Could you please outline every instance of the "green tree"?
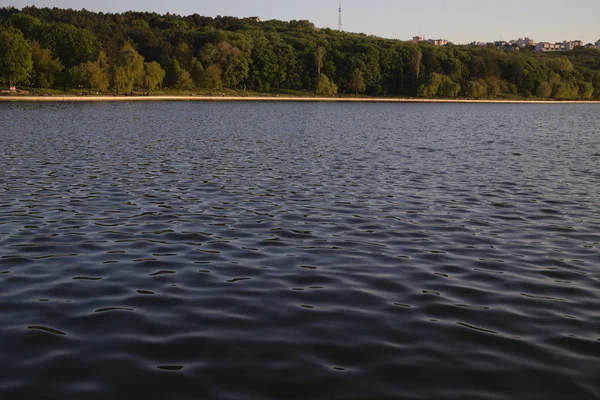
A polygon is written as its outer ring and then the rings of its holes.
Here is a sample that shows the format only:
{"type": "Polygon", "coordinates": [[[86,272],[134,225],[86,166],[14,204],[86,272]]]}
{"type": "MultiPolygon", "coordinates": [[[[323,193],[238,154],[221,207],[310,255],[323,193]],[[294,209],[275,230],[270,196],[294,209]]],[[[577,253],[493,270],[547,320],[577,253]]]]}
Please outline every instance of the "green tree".
{"type": "Polygon", "coordinates": [[[117,88],[117,93],[127,93],[132,91],[135,82],[140,80],[143,76],[144,66],[144,59],[135,49],[131,43],[126,42],[122,47],[116,58],[114,68],[114,81],[117,88]]]}
{"type": "Polygon", "coordinates": [[[166,71],[161,67],[159,63],[153,61],[149,63],[144,63],[144,67],[143,86],[150,92],[151,92],[161,85],[166,75],[166,71]]]}
{"type": "Polygon", "coordinates": [[[316,90],[316,94],[321,95],[329,96],[337,94],[338,88],[336,84],[329,80],[327,76],[321,73],[321,76],[317,78],[316,90]]]}
{"type": "Polygon", "coordinates": [[[49,49],[45,49],[40,46],[38,42],[31,42],[33,66],[32,78],[34,86],[40,88],[49,88],[53,86],[58,79],[60,79],[60,74],[64,68],[59,60],[53,58],[49,49]]]}
{"type": "Polygon", "coordinates": [[[558,73],[562,76],[564,76],[574,70],[574,66],[572,62],[568,59],[564,57],[554,57],[548,61],[548,67],[552,70],[558,73]]]}
{"type": "Polygon", "coordinates": [[[217,90],[221,89],[222,87],[221,72],[220,68],[216,65],[210,65],[205,71],[204,78],[202,86],[208,89],[217,90]]]}
{"type": "Polygon", "coordinates": [[[353,71],[352,72],[350,78],[350,89],[357,95],[360,93],[364,93],[366,89],[366,85],[363,72],[359,69],[358,68],[353,71]]]}
{"type": "Polygon", "coordinates": [[[109,80],[108,75],[106,70],[102,68],[102,64],[99,60],[95,62],[89,62],[85,63],[80,66],[81,74],[83,82],[83,86],[89,88],[90,93],[95,89],[98,91],[103,92],[107,90],[109,85],[109,80]]]}
{"type": "Polygon", "coordinates": [[[543,81],[542,83],[541,81],[536,91],[536,95],[541,98],[550,98],[550,97],[552,93],[552,87],[549,82],[543,81]]]}
{"type": "Polygon", "coordinates": [[[600,71],[594,71],[591,77],[594,90],[592,98],[595,99],[600,99],[600,71]]]}
{"type": "Polygon", "coordinates": [[[69,68],[78,65],[91,61],[95,61],[99,54],[101,46],[94,34],[84,29],[78,28],[70,24],[60,23],[48,26],[42,35],[44,47],[51,49],[53,55],[57,57],[65,67],[69,68]]]}
{"type": "Polygon", "coordinates": [[[317,73],[318,71],[317,77],[320,78],[321,76],[321,71],[323,67],[324,58],[326,53],[326,50],[324,46],[318,46],[315,51],[315,62],[317,66],[317,73]]]}
{"type": "Polygon", "coordinates": [[[285,67],[279,64],[274,48],[267,38],[263,37],[256,40],[252,53],[252,71],[250,75],[252,84],[260,90],[269,90],[274,86],[278,86],[279,82],[283,81],[284,77],[282,71],[285,67]]]}
{"type": "Polygon", "coordinates": [[[203,87],[204,83],[205,75],[205,70],[201,62],[199,61],[195,58],[193,58],[192,63],[191,73],[190,74],[193,81],[196,87],[203,87]]]}
{"type": "Polygon", "coordinates": [[[177,88],[179,78],[181,74],[182,69],[178,61],[171,59],[167,67],[165,83],[169,88],[177,88]]]}
{"type": "Polygon", "coordinates": [[[581,82],[579,85],[579,95],[582,100],[591,100],[593,96],[594,88],[592,83],[590,82],[581,82]]]}
{"type": "Polygon", "coordinates": [[[443,97],[454,98],[459,96],[461,89],[461,85],[451,80],[449,76],[443,75],[438,91],[438,95],[443,97]]]}
{"type": "Polygon", "coordinates": [[[420,75],[421,71],[421,62],[423,58],[423,53],[420,51],[418,51],[414,59],[414,69],[415,79],[418,79],[420,75]]]}
{"type": "Polygon", "coordinates": [[[27,81],[33,68],[32,51],[31,46],[29,45],[20,31],[12,27],[4,28],[0,28],[0,78],[11,86],[15,84],[27,81]]]}
{"type": "Polygon", "coordinates": [[[553,86],[553,90],[552,95],[553,98],[559,100],[573,100],[579,98],[579,87],[575,85],[569,81],[560,81],[553,86]]]}
{"type": "Polygon", "coordinates": [[[184,69],[188,69],[191,68],[191,63],[192,59],[190,46],[185,42],[180,42],[175,49],[175,58],[184,69]]]}
{"type": "Polygon", "coordinates": [[[278,74],[281,81],[276,84],[279,86],[294,89],[298,89],[302,87],[301,74],[302,76],[302,66],[298,59],[297,51],[288,43],[282,41],[276,43],[274,50],[277,57],[279,69],[278,74]]]}
{"type": "Polygon", "coordinates": [[[481,98],[486,97],[488,91],[486,83],[483,79],[475,79],[467,83],[466,92],[466,97],[477,98],[481,98]]]}
{"type": "Polygon", "coordinates": [[[485,78],[485,83],[487,91],[487,97],[492,98],[494,98],[498,96],[501,90],[501,82],[499,78],[495,76],[489,76],[485,78]]]}
{"type": "MultiPolygon", "coordinates": [[[[353,46],[352,53],[349,57],[350,65],[350,78],[356,69],[358,69],[362,72],[365,83],[365,91],[376,95],[381,93],[382,89],[381,58],[381,53],[376,45],[369,43],[358,43],[357,45],[353,46]]],[[[329,75],[331,72],[328,71],[327,74],[329,75]]]]}
{"type": "Polygon", "coordinates": [[[86,83],[86,78],[82,66],[83,64],[66,69],[67,77],[65,86],[69,85],[79,89],[83,87],[86,83]]]}
{"type": "Polygon", "coordinates": [[[426,82],[420,85],[418,93],[419,97],[432,97],[437,95],[442,81],[442,75],[437,73],[431,73],[428,78],[426,82]]]}
{"type": "Polygon", "coordinates": [[[189,72],[183,69],[181,69],[179,74],[177,78],[176,87],[177,89],[182,90],[186,90],[194,88],[194,83],[189,72]]]}
{"type": "Polygon", "coordinates": [[[179,90],[183,90],[190,89],[194,87],[194,83],[191,77],[189,72],[182,68],[177,60],[172,60],[167,76],[168,78],[169,85],[174,88],[179,90]]]}
{"type": "Polygon", "coordinates": [[[203,63],[207,65],[212,64],[219,65],[222,75],[222,80],[225,85],[229,87],[235,87],[241,82],[248,77],[251,60],[250,55],[249,46],[245,41],[246,38],[241,38],[239,41],[243,49],[233,45],[227,41],[223,40],[219,42],[215,45],[211,43],[206,44],[201,51],[201,58],[203,63]]]}
{"type": "Polygon", "coordinates": [[[23,13],[13,14],[10,18],[10,22],[12,26],[20,30],[24,35],[29,40],[38,38],[42,25],[41,21],[39,19],[27,14],[23,13]]]}

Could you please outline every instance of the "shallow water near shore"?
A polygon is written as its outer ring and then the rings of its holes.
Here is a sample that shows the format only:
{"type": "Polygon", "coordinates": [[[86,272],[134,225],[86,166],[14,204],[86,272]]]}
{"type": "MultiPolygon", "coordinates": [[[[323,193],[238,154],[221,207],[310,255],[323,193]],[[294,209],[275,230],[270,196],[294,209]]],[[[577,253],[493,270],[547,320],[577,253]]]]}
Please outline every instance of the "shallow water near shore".
{"type": "Polygon", "coordinates": [[[150,102],[146,103],[0,103],[0,343],[0,399],[26,398],[329,399],[401,399],[600,398],[600,157],[598,105],[403,104],[150,102]]]}

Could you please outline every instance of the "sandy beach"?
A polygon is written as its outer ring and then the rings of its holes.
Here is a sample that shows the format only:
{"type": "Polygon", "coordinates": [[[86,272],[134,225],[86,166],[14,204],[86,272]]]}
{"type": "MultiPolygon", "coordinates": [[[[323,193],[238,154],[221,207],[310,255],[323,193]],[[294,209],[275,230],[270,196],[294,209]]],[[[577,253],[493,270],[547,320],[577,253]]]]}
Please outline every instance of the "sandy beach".
{"type": "Polygon", "coordinates": [[[0,102],[105,102],[126,101],[130,102],[145,101],[249,101],[270,102],[274,101],[283,102],[361,102],[384,103],[495,103],[518,104],[600,104],[600,101],[554,101],[532,100],[474,99],[434,99],[412,98],[375,98],[333,97],[329,98],[325,97],[302,97],[268,96],[255,97],[251,96],[246,97],[238,96],[203,96],[187,95],[165,96],[26,96],[21,95],[17,96],[0,96],[0,102]]]}

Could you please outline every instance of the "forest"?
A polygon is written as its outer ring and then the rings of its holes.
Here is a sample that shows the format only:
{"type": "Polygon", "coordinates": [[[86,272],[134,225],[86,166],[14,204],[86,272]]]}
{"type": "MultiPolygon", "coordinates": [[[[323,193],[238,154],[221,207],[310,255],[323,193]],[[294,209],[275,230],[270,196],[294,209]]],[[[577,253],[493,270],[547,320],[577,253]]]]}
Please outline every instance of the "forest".
{"type": "Polygon", "coordinates": [[[443,47],[315,27],[310,21],[261,21],[256,18],[208,17],[197,14],[185,16],[144,12],[106,13],[67,9],[26,7],[22,9],[0,7],[0,83],[41,91],[85,91],[91,93],[187,92],[212,93],[228,90],[240,92],[297,94],[301,95],[448,98],[518,98],[572,100],[600,100],[600,50],[579,48],[568,52],[536,53],[529,50],[509,51],[489,45],[485,47],[449,44],[443,47]]]}

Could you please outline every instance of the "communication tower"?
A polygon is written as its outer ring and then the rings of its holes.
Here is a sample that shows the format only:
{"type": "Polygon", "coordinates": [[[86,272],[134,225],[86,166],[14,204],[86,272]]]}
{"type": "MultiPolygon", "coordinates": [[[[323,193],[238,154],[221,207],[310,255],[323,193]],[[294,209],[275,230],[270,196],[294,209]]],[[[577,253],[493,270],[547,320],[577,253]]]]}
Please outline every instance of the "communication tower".
{"type": "Polygon", "coordinates": [[[338,25],[338,30],[341,31],[343,30],[342,25],[342,0],[339,0],[339,7],[338,14],[339,12],[338,25]]]}

